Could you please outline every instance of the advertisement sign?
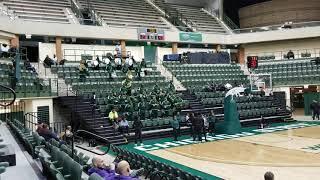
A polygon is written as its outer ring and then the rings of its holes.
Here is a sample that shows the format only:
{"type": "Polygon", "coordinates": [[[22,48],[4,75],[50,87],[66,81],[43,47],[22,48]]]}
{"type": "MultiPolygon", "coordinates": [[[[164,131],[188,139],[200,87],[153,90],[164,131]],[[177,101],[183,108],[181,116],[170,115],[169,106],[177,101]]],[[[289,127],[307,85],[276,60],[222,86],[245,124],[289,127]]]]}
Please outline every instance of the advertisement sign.
{"type": "Polygon", "coordinates": [[[191,42],[202,42],[202,35],[201,33],[189,32],[180,32],[179,34],[180,38],[179,36],[180,41],[191,42]]]}

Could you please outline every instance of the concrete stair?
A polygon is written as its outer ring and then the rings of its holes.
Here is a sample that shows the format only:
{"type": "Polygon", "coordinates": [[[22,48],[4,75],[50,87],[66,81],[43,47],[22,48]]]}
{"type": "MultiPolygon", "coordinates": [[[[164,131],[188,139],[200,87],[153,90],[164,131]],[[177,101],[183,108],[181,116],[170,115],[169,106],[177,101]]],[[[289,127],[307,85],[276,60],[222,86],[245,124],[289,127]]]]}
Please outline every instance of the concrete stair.
{"type": "Polygon", "coordinates": [[[100,112],[98,109],[93,108],[93,106],[88,99],[84,99],[83,97],[75,96],[67,97],[59,97],[59,99],[60,103],[74,113],[77,122],[73,121],[73,124],[80,123],[79,128],[79,129],[83,129],[108,139],[111,144],[118,145],[125,144],[126,142],[125,138],[119,132],[115,131],[111,124],[109,123],[109,119],[102,114],[100,112]]]}

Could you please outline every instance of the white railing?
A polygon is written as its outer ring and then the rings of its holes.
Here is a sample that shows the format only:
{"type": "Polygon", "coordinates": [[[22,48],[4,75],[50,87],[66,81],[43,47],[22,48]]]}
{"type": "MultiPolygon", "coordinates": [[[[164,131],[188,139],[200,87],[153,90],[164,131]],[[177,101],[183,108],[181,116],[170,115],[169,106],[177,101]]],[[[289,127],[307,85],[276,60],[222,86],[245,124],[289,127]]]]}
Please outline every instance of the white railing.
{"type": "Polygon", "coordinates": [[[269,31],[282,30],[289,29],[304,28],[309,27],[313,27],[320,26],[320,21],[310,21],[310,22],[292,23],[287,23],[274,25],[266,26],[256,27],[248,28],[238,29],[234,29],[233,32],[237,34],[244,33],[264,32],[269,31]]]}

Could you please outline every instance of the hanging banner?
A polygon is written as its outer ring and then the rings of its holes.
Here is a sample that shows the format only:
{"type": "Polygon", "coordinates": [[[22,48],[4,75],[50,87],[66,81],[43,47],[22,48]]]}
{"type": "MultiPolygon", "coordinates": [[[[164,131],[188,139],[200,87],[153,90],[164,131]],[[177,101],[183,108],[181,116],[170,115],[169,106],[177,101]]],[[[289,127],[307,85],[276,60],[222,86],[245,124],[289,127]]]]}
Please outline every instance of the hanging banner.
{"type": "Polygon", "coordinates": [[[180,38],[179,36],[180,41],[189,42],[202,42],[202,35],[201,33],[189,32],[180,32],[179,34],[180,38]]]}

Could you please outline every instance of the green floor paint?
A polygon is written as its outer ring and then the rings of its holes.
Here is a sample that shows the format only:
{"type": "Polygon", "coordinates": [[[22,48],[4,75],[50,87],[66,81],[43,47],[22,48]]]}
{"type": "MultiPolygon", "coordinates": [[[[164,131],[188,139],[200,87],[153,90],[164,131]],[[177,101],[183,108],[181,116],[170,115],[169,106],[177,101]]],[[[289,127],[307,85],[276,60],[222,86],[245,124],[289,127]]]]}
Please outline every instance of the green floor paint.
{"type": "MultiPolygon", "coordinates": [[[[144,145],[142,146],[136,146],[132,143],[126,145],[118,146],[129,151],[137,153],[145,156],[157,161],[170,165],[188,172],[192,174],[203,178],[204,179],[213,180],[217,180],[221,179],[221,178],[208,174],[186,166],[176,163],[167,159],[162,158],[148,153],[148,151],[158,150],[161,149],[170,148],[187,145],[194,144],[189,136],[181,136],[178,142],[174,142],[172,138],[165,138],[150,140],[143,141],[144,145]]],[[[270,125],[270,127],[262,130],[255,127],[247,128],[242,128],[242,133],[234,135],[226,135],[228,134],[213,136],[208,136],[209,141],[215,141],[224,140],[242,137],[256,135],[288,130],[291,129],[295,129],[320,125],[320,121],[312,121],[308,122],[298,121],[299,122],[283,123],[278,123],[270,125]]],[[[109,153],[114,154],[110,151],[109,153]]]]}

